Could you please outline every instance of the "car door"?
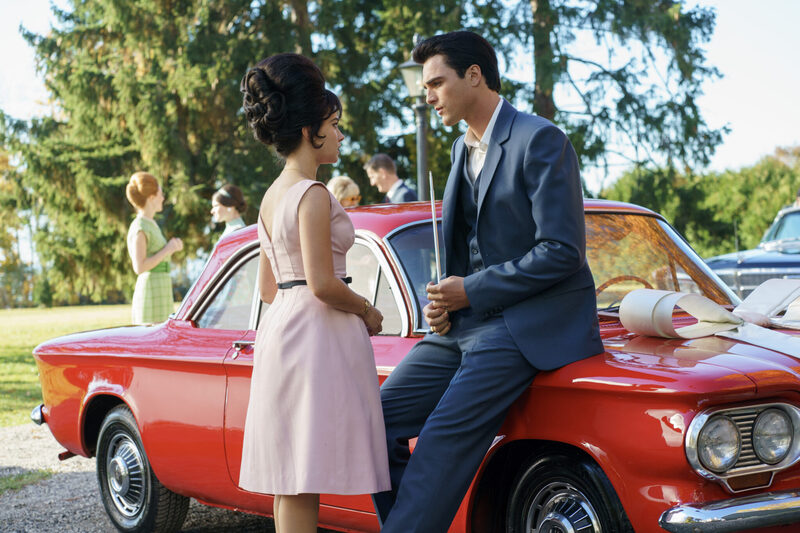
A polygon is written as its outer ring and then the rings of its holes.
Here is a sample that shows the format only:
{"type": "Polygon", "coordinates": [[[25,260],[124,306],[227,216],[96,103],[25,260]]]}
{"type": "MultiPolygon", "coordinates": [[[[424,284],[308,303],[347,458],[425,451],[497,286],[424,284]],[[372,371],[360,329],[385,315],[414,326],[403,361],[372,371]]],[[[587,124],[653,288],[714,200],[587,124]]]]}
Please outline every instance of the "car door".
{"type": "MultiPolygon", "coordinates": [[[[397,284],[379,247],[366,238],[357,238],[356,242],[347,254],[347,272],[353,279],[351,288],[369,300],[384,314],[383,333],[377,337],[373,337],[373,345],[391,345],[400,334],[408,330],[407,320],[397,284]]],[[[228,384],[225,417],[225,446],[231,480],[237,485],[240,473],[244,426],[249,395],[253,360],[253,345],[258,324],[268,305],[260,302],[256,283],[254,294],[253,316],[258,319],[253,322],[253,327],[234,343],[224,362],[227,375],[228,384]]],[[[376,519],[362,513],[352,514],[341,511],[345,509],[374,512],[369,495],[351,496],[323,495],[321,499],[322,506],[320,520],[332,524],[362,528],[366,522],[369,528],[376,519]]],[[[255,495],[248,493],[241,498],[264,510],[264,503],[256,501],[255,495]]]]}

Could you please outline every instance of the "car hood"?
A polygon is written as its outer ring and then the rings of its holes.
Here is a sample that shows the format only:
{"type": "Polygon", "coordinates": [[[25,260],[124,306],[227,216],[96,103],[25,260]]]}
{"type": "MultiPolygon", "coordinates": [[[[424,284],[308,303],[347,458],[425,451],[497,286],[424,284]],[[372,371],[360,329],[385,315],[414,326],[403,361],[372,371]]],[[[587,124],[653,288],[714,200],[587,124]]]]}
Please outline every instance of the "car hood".
{"type": "Polygon", "coordinates": [[[606,353],[574,363],[554,372],[539,374],[536,385],[561,387],[565,386],[595,389],[611,389],[627,393],[667,393],[706,396],[712,394],[744,399],[752,397],[800,390],[800,359],[745,343],[714,336],[688,340],[655,338],[626,333],[604,339],[606,353]]]}
{"type": "Polygon", "coordinates": [[[785,242],[780,240],[762,244],[759,248],[721,255],[709,258],[705,261],[711,268],[763,268],[793,266],[800,267],[800,245],[797,241],[785,242]]]}

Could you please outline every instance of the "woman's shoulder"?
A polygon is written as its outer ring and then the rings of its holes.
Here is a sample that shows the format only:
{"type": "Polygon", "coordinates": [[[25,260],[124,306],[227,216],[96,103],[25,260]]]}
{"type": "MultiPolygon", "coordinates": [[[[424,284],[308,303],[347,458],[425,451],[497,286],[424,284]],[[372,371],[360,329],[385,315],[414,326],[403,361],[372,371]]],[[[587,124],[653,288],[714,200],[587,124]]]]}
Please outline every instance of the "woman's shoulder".
{"type": "Polygon", "coordinates": [[[140,216],[136,216],[131,222],[129,226],[128,234],[129,236],[143,230],[142,222],[142,218],[140,216]]]}

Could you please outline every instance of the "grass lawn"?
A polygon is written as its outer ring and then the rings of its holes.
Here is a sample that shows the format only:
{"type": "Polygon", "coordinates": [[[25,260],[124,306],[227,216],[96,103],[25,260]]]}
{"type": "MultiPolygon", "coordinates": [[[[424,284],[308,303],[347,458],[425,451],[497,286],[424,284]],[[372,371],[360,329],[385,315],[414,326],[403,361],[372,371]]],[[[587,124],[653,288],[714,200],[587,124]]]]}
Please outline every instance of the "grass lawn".
{"type": "Polygon", "coordinates": [[[41,403],[42,399],[36,364],[32,354],[33,348],[40,343],[51,338],[74,332],[130,324],[130,304],[116,305],[62,307],[47,309],[20,309],[0,310],[0,427],[30,423],[29,415],[32,408],[41,403]]]}

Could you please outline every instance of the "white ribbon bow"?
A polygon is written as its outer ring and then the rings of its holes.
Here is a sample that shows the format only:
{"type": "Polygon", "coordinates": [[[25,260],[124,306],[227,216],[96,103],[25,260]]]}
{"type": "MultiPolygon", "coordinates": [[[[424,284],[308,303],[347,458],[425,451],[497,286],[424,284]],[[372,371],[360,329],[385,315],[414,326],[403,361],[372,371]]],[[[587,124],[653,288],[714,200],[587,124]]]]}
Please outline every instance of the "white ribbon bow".
{"type": "Polygon", "coordinates": [[[768,329],[751,322],[756,321],[770,327],[800,330],[800,280],[790,279],[772,279],[760,284],[732,313],[702,295],[650,289],[638,289],[626,294],[620,306],[620,320],[627,330],[642,335],[662,337],[691,339],[714,335],[730,338],[800,358],[800,338],[768,329]],[[672,319],[674,307],[679,307],[699,321],[695,324],[675,329],[672,319]]]}

